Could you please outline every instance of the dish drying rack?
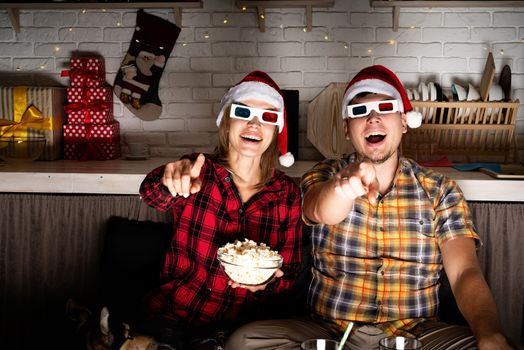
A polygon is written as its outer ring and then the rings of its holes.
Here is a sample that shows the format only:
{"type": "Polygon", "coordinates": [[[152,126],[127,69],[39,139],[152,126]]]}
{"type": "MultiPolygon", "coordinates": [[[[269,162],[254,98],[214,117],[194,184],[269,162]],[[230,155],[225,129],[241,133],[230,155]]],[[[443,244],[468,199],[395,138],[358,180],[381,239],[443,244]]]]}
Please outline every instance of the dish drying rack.
{"type": "Polygon", "coordinates": [[[403,137],[401,149],[403,155],[423,162],[429,162],[436,161],[446,155],[451,162],[484,162],[517,163],[516,117],[520,103],[519,100],[505,102],[480,102],[476,101],[460,102],[411,101],[413,108],[421,113],[423,117],[421,126],[416,129],[410,129],[403,137]]]}

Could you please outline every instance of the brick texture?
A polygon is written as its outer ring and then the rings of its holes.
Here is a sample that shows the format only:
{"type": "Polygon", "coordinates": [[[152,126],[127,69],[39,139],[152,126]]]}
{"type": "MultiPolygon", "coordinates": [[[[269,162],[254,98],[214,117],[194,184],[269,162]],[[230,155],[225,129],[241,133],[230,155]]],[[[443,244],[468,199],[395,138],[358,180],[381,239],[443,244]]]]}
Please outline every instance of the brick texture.
{"type": "MultiPolygon", "coordinates": [[[[391,9],[370,8],[368,0],[335,0],[334,8],[313,8],[313,30],[305,33],[305,10],[301,8],[273,8],[266,11],[266,31],[260,33],[255,10],[238,10],[234,0],[204,0],[203,8],[182,10],[182,30],[161,79],[159,95],[163,104],[163,113],[157,121],[144,122],[132,115],[115,99],[115,117],[121,124],[123,141],[136,140],[150,143],[152,155],[176,157],[188,152],[213,150],[216,142],[215,120],[221,96],[246,73],[255,69],[266,70],[284,89],[296,89],[300,91],[299,142],[298,160],[317,160],[323,157],[306,138],[307,105],[329,82],[347,82],[359,69],[371,64],[383,64],[396,71],[407,87],[413,87],[427,79],[440,83],[448,94],[451,83],[458,81],[479,85],[486,55],[489,50],[493,52],[497,68],[495,82],[504,64],[512,69],[512,96],[524,102],[524,8],[410,8],[401,10],[399,30],[393,33],[391,9]]],[[[67,66],[68,57],[77,52],[90,52],[104,55],[107,67],[107,81],[112,84],[121,60],[126,52],[134,29],[136,9],[55,10],[20,10],[21,33],[12,30],[7,10],[0,10],[0,77],[3,85],[33,84],[68,85],[68,80],[59,77],[59,72],[67,66]]],[[[517,118],[518,142],[522,158],[524,151],[524,106],[520,107],[517,118]]],[[[145,9],[169,21],[174,21],[173,9],[145,9]]]]}

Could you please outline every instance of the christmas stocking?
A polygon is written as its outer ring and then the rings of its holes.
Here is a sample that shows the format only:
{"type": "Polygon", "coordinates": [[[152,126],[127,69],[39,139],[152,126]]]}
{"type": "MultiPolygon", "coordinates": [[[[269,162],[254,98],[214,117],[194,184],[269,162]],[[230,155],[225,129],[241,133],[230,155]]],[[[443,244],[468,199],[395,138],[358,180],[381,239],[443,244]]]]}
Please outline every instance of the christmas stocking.
{"type": "Polygon", "coordinates": [[[114,83],[114,93],[133,114],[143,120],[151,121],[158,118],[162,111],[162,105],[158,95],[159,82],[168,58],[175,44],[181,29],[174,24],[159,17],[146,13],[141,8],[137,13],[136,25],[129,49],[122,62],[114,83]]]}

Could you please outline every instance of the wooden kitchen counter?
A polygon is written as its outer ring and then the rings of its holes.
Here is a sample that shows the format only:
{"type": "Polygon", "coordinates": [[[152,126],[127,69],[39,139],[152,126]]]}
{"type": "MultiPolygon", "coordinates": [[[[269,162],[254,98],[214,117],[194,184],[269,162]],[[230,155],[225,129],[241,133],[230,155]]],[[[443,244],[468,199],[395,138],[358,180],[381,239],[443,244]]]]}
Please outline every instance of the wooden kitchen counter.
{"type": "MultiPolygon", "coordinates": [[[[138,194],[139,186],[145,175],[155,167],[171,160],[167,158],[153,158],[145,160],[127,160],[123,159],[106,161],[69,161],[65,160],[51,161],[38,161],[22,164],[8,164],[0,162],[0,192],[43,193],[132,194],[138,194]]],[[[456,180],[463,191],[467,200],[474,201],[524,202],[524,180],[508,180],[496,179],[483,173],[475,171],[461,172],[449,167],[439,167],[434,169],[443,173],[456,180]]],[[[312,167],[316,163],[309,161],[297,161],[292,167],[282,169],[292,177],[299,178],[304,172],[312,167]]]]}

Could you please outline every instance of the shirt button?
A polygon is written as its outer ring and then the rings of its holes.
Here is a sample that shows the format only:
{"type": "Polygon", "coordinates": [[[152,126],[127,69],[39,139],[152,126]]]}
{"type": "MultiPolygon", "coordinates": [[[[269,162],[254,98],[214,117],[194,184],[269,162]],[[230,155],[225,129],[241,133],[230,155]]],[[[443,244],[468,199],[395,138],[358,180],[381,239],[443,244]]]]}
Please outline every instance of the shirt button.
{"type": "Polygon", "coordinates": [[[381,300],[377,301],[377,305],[379,305],[379,306],[383,303],[380,301],[381,300]]]}
{"type": "Polygon", "coordinates": [[[386,273],[382,270],[381,272],[380,272],[382,276],[386,273]]]}
{"type": "Polygon", "coordinates": [[[383,227],[379,227],[379,229],[382,233],[384,230],[384,228],[383,227]]]}
{"type": "Polygon", "coordinates": [[[420,225],[424,225],[424,221],[422,220],[420,220],[419,223],[420,225]]]}
{"type": "Polygon", "coordinates": [[[228,175],[225,179],[225,181],[229,183],[231,180],[231,179],[228,175]]]}
{"type": "Polygon", "coordinates": [[[244,211],[241,207],[238,211],[239,214],[242,215],[244,211]]]}

